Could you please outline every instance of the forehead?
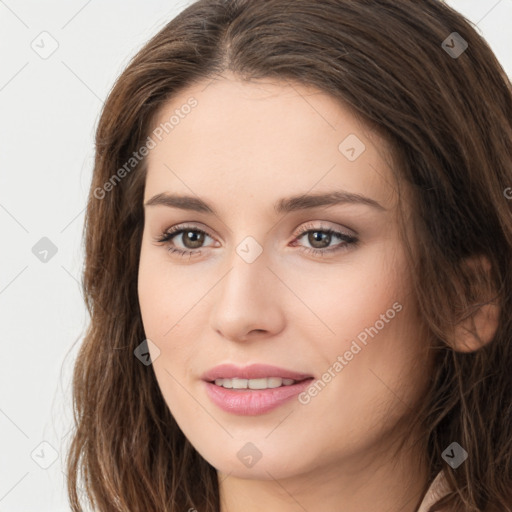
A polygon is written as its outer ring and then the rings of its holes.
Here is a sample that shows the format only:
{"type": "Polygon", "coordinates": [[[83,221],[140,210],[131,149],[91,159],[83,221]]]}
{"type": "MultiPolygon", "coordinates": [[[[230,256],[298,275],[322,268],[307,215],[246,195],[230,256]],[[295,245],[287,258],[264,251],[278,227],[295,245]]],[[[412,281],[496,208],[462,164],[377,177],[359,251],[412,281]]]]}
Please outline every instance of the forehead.
{"type": "Polygon", "coordinates": [[[261,80],[246,82],[230,75],[195,84],[179,92],[161,108],[156,117],[151,135],[157,145],[149,153],[145,198],[166,191],[176,191],[208,196],[217,191],[220,200],[247,206],[247,199],[267,197],[271,202],[286,194],[329,191],[336,189],[369,195],[388,208],[393,200],[392,172],[385,160],[388,152],[385,142],[358,120],[346,106],[328,94],[302,84],[261,80]]]}

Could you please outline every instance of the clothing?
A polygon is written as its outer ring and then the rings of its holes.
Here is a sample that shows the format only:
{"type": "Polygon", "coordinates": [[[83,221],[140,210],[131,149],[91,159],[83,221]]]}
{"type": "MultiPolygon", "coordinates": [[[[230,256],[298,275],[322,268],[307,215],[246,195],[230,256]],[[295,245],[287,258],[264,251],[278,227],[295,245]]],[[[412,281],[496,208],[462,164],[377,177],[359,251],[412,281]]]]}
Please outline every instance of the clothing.
{"type": "Polygon", "coordinates": [[[422,502],[418,508],[417,512],[427,512],[430,506],[431,506],[438,500],[442,497],[446,495],[449,491],[448,485],[445,479],[443,471],[438,473],[438,474],[427,491],[422,502]]]}

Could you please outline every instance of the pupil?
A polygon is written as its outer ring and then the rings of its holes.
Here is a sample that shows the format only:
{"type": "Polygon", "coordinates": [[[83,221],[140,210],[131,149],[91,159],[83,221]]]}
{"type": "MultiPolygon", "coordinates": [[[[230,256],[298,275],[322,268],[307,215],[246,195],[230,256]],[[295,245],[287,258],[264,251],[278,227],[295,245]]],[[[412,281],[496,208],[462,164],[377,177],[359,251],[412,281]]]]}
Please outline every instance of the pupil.
{"type": "Polygon", "coordinates": [[[309,234],[308,239],[309,242],[313,247],[318,248],[325,247],[329,245],[331,240],[331,236],[330,234],[319,231],[314,231],[309,234]],[[319,246],[315,245],[317,242],[321,242],[319,246]],[[322,243],[322,237],[326,237],[324,238],[322,243]]]}
{"type": "Polygon", "coordinates": [[[202,233],[197,232],[193,231],[189,231],[187,232],[186,233],[185,242],[185,246],[192,249],[195,249],[201,246],[201,245],[204,241],[204,234],[202,233]],[[188,244],[193,244],[191,245],[188,244]]]}

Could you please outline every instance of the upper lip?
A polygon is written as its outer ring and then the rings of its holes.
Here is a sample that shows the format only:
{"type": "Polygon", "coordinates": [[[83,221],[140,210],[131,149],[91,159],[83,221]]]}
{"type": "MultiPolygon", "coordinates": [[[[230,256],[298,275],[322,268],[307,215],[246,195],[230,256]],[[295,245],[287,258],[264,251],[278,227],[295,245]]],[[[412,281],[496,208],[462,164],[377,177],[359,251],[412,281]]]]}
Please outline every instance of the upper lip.
{"type": "Polygon", "coordinates": [[[221,364],[209,370],[202,375],[202,379],[209,382],[213,382],[217,379],[226,378],[233,378],[252,379],[276,377],[284,378],[299,381],[313,377],[311,375],[282,368],[275,366],[263,364],[253,364],[245,367],[241,367],[231,364],[221,364]]]}

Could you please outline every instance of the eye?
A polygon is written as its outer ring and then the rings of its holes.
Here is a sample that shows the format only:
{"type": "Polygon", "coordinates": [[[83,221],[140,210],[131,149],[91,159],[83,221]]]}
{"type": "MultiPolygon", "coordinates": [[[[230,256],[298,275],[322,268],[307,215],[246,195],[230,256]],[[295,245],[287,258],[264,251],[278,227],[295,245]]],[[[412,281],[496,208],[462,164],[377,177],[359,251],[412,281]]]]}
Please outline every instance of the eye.
{"type": "MultiPolygon", "coordinates": [[[[312,222],[301,227],[301,229],[294,240],[291,246],[296,246],[299,239],[306,238],[307,243],[312,247],[300,246],[299,250],[315,255],[324,256],[346,250],[352,245],[356,245],[359,241],[357,237],[347,233],[322,226],[315,226],[312,222]],[[331,242],[339,240],[337,245],[331,246],[331,242]]],[[[200,255],[204,243],[206,238],[213,238],[204,231],[195,226],[179,225],[170,228],[156,239],[157,242],[168,244],[168,251],[179,256],[189,256],[200,255]],[[175,239],[180,242],[184,247],[176,246],[175,239]]]]}
{"type": "Polygon", "coordinates": [[[201,249],[206,237],[211,238],[205,231],[201,230],[194,226],[178,225],[180,226],[173,226],[165,232],[155,241],[169,244],[168,251],[179,256],[192,256],[195,254],[199,255],[201,249]],[[174,238],[181,242],[186,248],[175,247],[174,238]]]}
{"type": "Polygon", "coordinates": [[[356,236],[340,231],[335,230],[328,227],[319,226],[309,223],[302,227],[293,243],[295,247],[295,242],[302,238],[306,238],[306,242],[313,247],[300,246],[300,250],[304,251],[311,254],[322,256],[329,255],[347,249],[351,246],[357,245],[359,241],[356,236]],[[331,243],[336,240],[341,241],[336,245],[330,247],[331,243]]]}

